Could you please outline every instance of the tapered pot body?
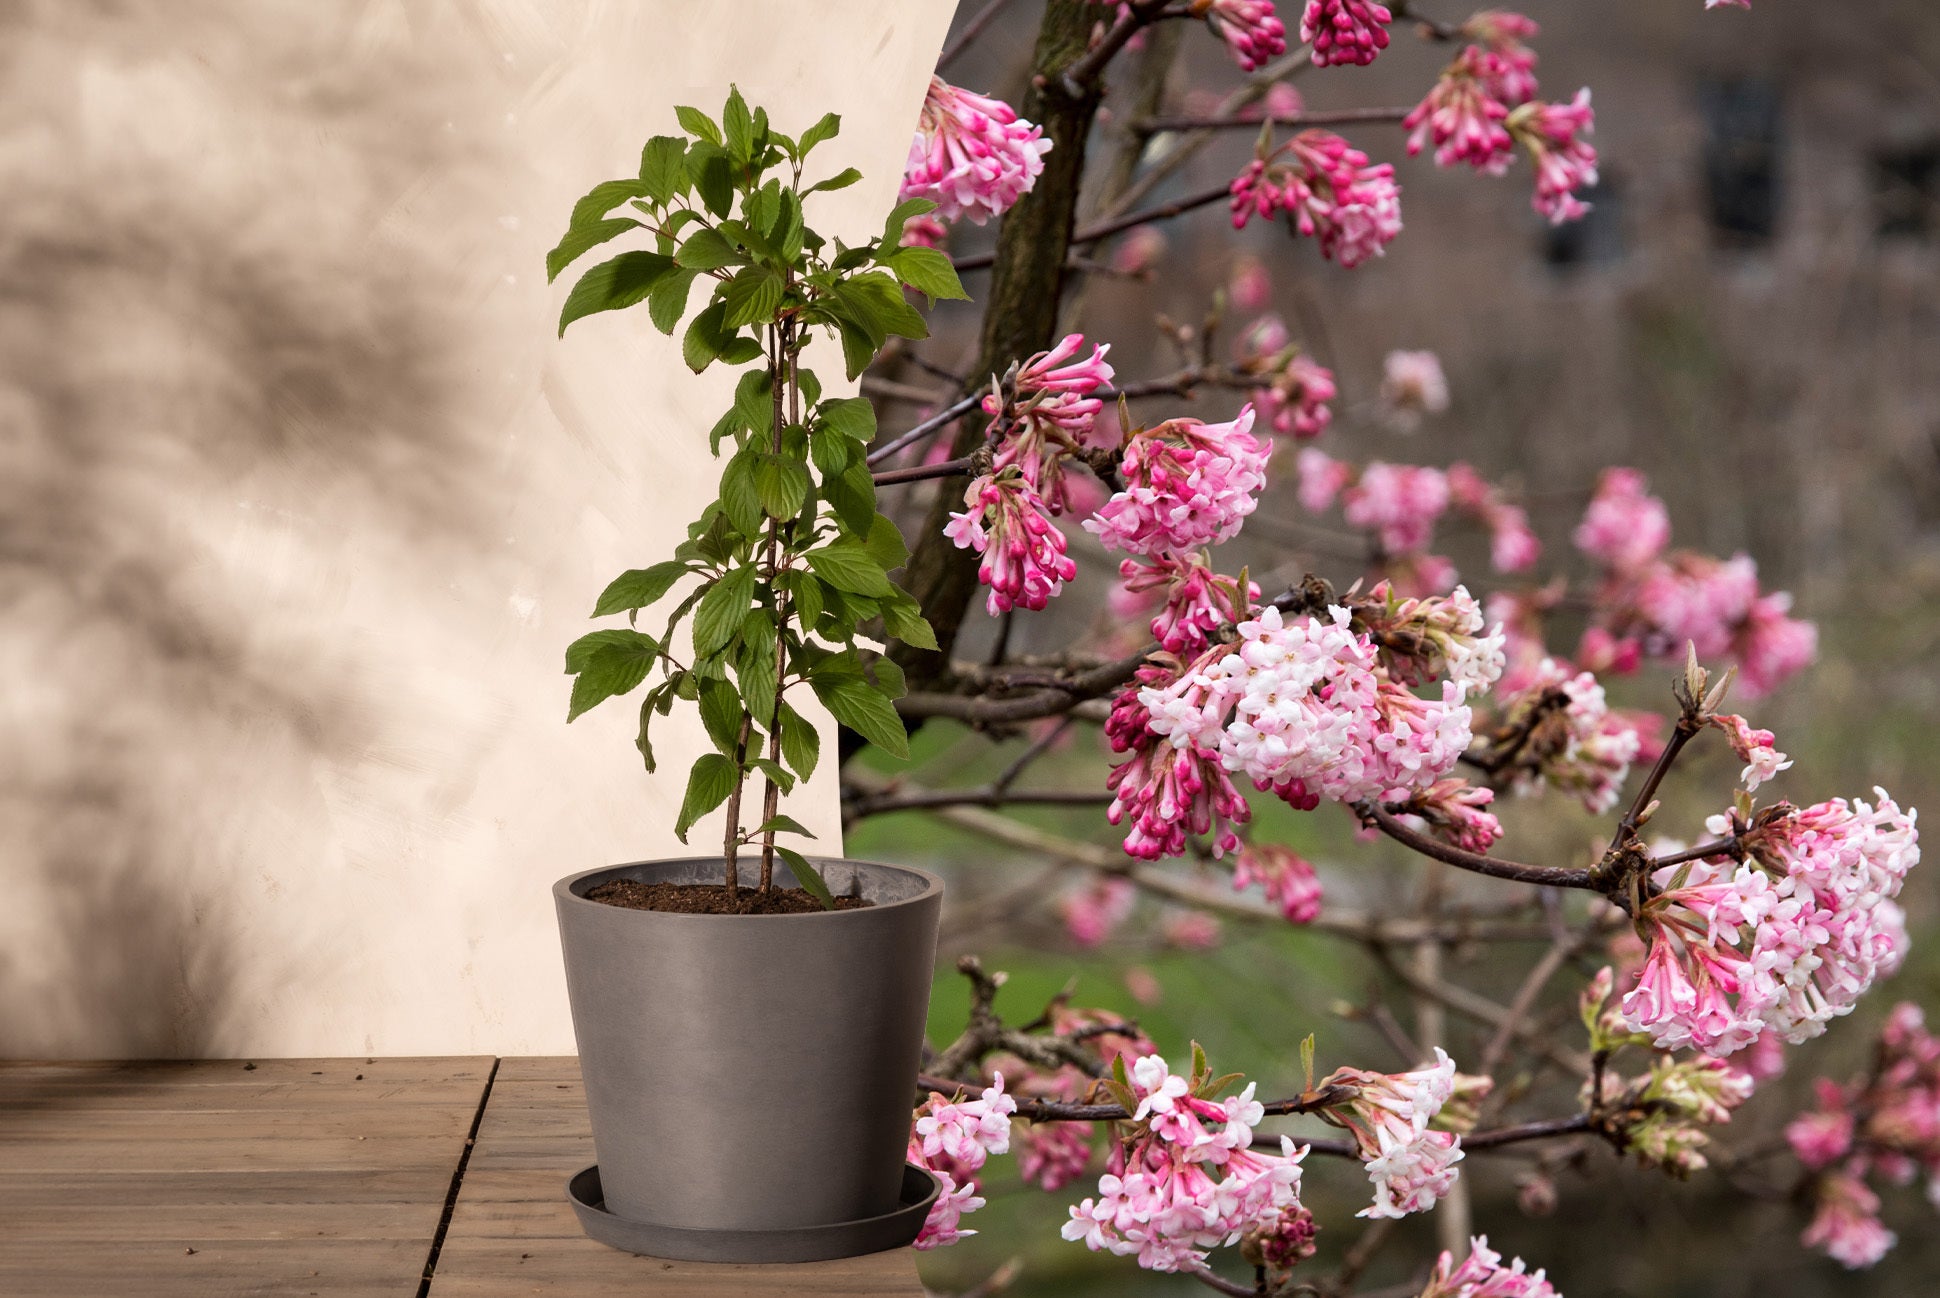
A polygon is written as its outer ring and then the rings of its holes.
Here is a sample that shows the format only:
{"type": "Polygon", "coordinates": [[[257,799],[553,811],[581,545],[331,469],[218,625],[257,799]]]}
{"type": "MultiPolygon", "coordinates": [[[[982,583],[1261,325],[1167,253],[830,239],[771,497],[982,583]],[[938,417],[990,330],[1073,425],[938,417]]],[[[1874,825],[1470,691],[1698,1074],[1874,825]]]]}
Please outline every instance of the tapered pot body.
{"type": "MultiPolygon", "coordinates": [[[[585,899],[586,892],[607,880],[721,884],[724,866],[718,857],[636,863],[577,873],[554,885],[572,1011],[606,1209],[631,1221],[696,1230],[769,1230],[849,1222],[892,1212],[900,1202],[912,1104],[934,959],[943,884],[934,875],[904,867],[832,858],[814,861],[833,893],[860,891],[872,907],[797,915],[689,915],[625,909],[585,899]]],[[[784,862],[775,862],[777,883],[794,886],[784,862]]]]}

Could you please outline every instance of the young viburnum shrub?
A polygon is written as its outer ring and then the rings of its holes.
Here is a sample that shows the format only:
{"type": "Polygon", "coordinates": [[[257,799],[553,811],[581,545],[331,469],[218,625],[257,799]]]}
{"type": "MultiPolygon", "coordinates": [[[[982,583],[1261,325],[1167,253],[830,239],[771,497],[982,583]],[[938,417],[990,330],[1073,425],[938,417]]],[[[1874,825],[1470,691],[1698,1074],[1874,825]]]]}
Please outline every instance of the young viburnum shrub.
{"type": "Polygon", "coordinates": [[[550,276],[616,238],[647,242],[587,270],[566,299],[559,328],[596,313],[646,304],[656,327],[670,335],[683,320],[682,358],[696,374],[718,364],[741,370],[732,405],[707,432],[709,449],[723,457],[719,497],[705,507],[672,559],[619,575],[600,596],[592,616],[627,615],[628,626],[592,632],[568,648],[565,668],[574,678],[568,719],[644,685],[637,744],[649,772],[655,768],[650,725],[680,701],[697,705],[714,749],[694,762],[675,830],[683,840],[696,819],[727,803],[723,853],[727,894],[739,897],[739,850],[759,842],[761,894],[770,892],[775,855],[785,858],[800,884],[830,906],[827,889],[799,850],[775,844],[776,834],[808,834],[777,802],[819,762],[819,739],[789,696],[806,686],[840,722],[889,752],[906,754],[905,731],[890,702],[902,691],[901,673],[888,657],[865,658],[855,640],[862,626],[879,620],[891,635],[923,648],[936,642],[914,601],[885,575],[907,556],[898,530],[878,512],[865,448],[875,433],[874,410],[863,398],[830,396],[804,360],[805,345],[818,333],[839,343],[848,379],[855,379],[889,337],[923,338],[927,327],[903,294],[907,284],[935,299],[965,296],[946,257],[931,248],[902,245],[905,224],[935,206],[924,198],[902,202],[890,213],[879,236],[851,248],[825,237],[807,223],[812,196],[855,182],[853,168],[811,183],[803,176],[810,154],[840,128],[832,113],[791,138],[734,91],[717,121],[695,108],[677,110],[684,136],[655,136],[643,149],[638,175],[600,183],[575,206],[567,231],[547,260],[550,276]],[[679,590],[680,599],[656,632],[641,631],[636,622],[679,590]],[[758,817],[743,815],[743,786],[757,772],[764,784],[758,817]]]}

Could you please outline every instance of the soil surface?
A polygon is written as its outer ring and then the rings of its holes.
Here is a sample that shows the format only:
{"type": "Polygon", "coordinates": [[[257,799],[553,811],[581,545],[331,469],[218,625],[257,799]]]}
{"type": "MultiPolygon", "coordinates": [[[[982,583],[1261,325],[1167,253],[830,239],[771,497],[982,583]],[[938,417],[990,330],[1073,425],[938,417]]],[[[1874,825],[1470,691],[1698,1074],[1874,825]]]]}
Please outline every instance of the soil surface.
{"type": "MultiPolygon", "coordinates": [[[[743,884],[732,897],[725,886],[708,884],[644,883],[624,878],[603,883],[586,892],[587,899],[625,908],[675,913],[761,915],[820,913],[823,905],[807,892],[798,888],[773,888],[765,893],[743,884]]],[[[837,911],[871,907],[874,903],[859,897],[841,896],[834,898],[837,911]]]]}

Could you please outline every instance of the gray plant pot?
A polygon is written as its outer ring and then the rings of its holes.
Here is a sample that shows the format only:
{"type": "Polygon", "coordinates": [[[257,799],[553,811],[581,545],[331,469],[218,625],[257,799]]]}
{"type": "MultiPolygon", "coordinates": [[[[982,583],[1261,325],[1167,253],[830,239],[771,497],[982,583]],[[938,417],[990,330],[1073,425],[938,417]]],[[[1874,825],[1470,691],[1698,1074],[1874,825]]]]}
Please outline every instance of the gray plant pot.
{"type": "MultiPolygon", "coordinates": [[[[742,1233],[839,1226],[893,1214],[904,1205],[906,1147],[934,960],[943,883],[923,870],[842,859],[814,861],[836,895],[856,887],[876,905],[864,909],[781,916],[686,915],[634,910],[588,901],[583,894],[608,879],[722,883],[722,862],[715,857],[628,864],[578,873],[553,886],[605,1212],[682,1237],[698,1232],[742,1233]]],[[[723,1261],[723,1246],[655,1252],[723,1261]]],[[[776,881],[793,887],[793,874],[777,859],[776,881]]]]}

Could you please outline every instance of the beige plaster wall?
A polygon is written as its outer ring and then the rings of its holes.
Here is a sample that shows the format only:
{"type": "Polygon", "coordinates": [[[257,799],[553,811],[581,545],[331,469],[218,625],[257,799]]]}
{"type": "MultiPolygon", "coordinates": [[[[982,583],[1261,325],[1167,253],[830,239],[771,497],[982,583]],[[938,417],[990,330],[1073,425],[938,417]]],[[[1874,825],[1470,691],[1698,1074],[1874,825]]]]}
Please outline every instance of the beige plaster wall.
{"type": "MultiPolygon", "coordinates": [[[[547,286],[542,261],[574,199],[595,181],[632,172],[640,144],[684,101],[716,110],[731,79],[789,130],[832,108],[845,122],[822,164],[860,166],[867,181],[819,201],[824,227],[862,236],[885,212],[953,0],[643,0],[453,0],[449,3],[211,0],[159,8],[33,0],[0,15],[0,785],[0,1056],[33,1057],[570,1051],[548,884],[566,871],[678,849],[670,828],[686,765],[672,742],[652,783],[633,755],[631,709],[610,705],[567,727],[561,658],[606,578],[661,557],[712,489],[704,435],[728,388],[692,379],[643,317],[606,316],[552,337],[565,285],[547,286]]],[[[833,785],[821,777],[793,810],[834,843],[833,785]]]]}

